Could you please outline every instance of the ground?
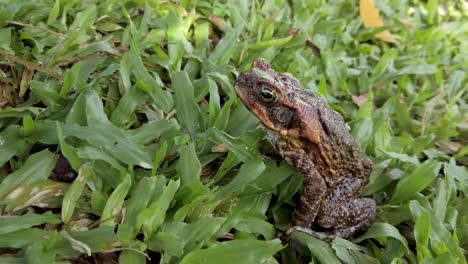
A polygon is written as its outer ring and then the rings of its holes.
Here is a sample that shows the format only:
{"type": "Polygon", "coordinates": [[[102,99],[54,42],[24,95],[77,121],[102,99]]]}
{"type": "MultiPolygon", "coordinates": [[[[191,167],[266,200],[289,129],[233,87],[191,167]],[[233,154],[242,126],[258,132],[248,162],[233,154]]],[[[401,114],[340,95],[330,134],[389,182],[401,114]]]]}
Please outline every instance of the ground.
{"type": "Polygon", "coordinates": [[[467,107],[468,30],[467,7],[464,1],[415,0],[374,1],[386,28],[373,28],[364,23],[356,0],[267,1],[107,1],[0,1],[0,263],[9,263],[285,263],[464,263],[468,237],[468,121],[467,107]],[[302,187],[302,177],[276,153],[266,140],[258,121],[240,102],[233,89],[234,79],[258,57],[266,58],[278,72],[291,72],[309,91],[319,94],[344,117],[354,136],[376,166],[364,194],[374,199],[378,206],[377,219],[368,231],[352,241],[340,239],[325,242],[301,233],[283,236],[302,187]]]}

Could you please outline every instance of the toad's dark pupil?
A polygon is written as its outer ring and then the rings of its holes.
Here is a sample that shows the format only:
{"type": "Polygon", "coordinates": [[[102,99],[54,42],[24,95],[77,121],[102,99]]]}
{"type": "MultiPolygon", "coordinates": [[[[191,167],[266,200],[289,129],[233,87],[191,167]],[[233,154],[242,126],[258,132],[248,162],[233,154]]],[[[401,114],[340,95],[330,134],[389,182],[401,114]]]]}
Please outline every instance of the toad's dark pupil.
{"type": "Polygon", "coordinates": [[[262,86],[259,91],[260,98],[265,102],[267,102],[267,103],[275,101],[277,99],[277,95],[275,91],[268,87],[264,86],[262,86]]]}

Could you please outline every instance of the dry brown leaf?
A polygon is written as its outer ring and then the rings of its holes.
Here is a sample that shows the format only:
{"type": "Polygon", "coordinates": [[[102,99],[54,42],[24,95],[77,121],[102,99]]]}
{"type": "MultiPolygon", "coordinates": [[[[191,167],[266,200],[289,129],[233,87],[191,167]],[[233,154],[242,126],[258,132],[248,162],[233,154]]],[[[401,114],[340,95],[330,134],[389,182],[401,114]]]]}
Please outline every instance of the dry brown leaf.
{"type": "Polygon", "coordinates": [[[33,71],[28,68],[29,67],[24,67],[24,69],[21,77],[20,86],[19,97],[23,97],[28,89],[28,85],[30,80],[31,80],[33,75],[33,71]]]}
{"type": "Polygon", "coordinates": [[[363,106],[368,100],[368,94],[361,94],[363,95],[355,96],[353,94],[352,99],[352,100],[359,108],[363,106]]]}
{"type": "Polygon", "coordinates": [[[14,97],[15,89],[11,86],[8,84],[4,83],[0,81],[0,110],[2,110],[8,106],[13,106],[14,104],[15,99],[14,97]]]}
{"type": "Polygon", "coordinates": [[[457,153],[462,149],[464,145],[462,143],[454,141],[448,140],[437,140],[439,141],[435,141],[436,146],[440,147],[443,150],[452,155],[456,154],[457,153]]]}
{"type": "Polygon", "coordinates": [[[22,65],[29,68],[40,72],[50,76],[61,80],[63,76],[61,76],[56,73],[44,68],[39,65],[16,56],[0,50],[0,55],[6,58],[22,65]]]}
{"type": "MultiPolygon", "coordinates": [[[[373,0],[360,0],[360,5],[359,9],[360,13],[360,16],[363,21],[364,27],[368,28],[371,27],[383,27],[384,23],[381,17],[380,17],[378,9],[377,9],[373,0]]],[[[396,41],[395,37],[387,30],[385,30],[375,35],[375,37],[387,42],[391,43],[395,43],[396,41]]]]}
{"type": "Polygon", "coordinates": [[[228,148],[223,144],[217,144],[219,145],[215,145],[211,148],[211,152],[222,153],[224,153],[228,151],[228,148]]]}
{"type": "Polygon", "coordinates": [[[407,19],[400,19],[400,22],[406,26],[412,31],[414,32],[416,31],[416,27],[412,22],[411,20],[407,19]]]}
{"type": "Polygon", "coordinates": [[[224,20],[221,18],[214,15],[209,15],[208,18],[208,20],[212,23],[219,29],[222,31],[225,30],[226,25],[224,20]]]}

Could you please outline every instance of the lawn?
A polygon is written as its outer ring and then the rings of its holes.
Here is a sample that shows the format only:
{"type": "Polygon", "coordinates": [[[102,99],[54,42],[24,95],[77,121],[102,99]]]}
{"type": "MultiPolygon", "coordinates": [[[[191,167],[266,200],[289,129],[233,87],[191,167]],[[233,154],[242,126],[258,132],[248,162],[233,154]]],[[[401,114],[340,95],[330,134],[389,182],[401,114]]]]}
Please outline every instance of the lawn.
{"type": "Polygon", "coordinates": [[[174,1],[16,1],[0,0],[0,263],[383,263],[467,263],[465,256],[468,245],[468,7],[465,1],[374,0],[386,27],[368,27],[360,13],[358,0],[174,1]],[[374,163],[374,170],[363,193],[377,202],[377,217],[369,230],[352,240],[336,239],[326,242],[298,232],[285,236],[303,185],[303,179],[296,169],[281,158],[266,140],[260,123],[239,100],[233,86],[237,74],[250,68],[253,60],[259,57],[267,59],[278,72],[289,72],[301,82],[305,89],[320,95],[343,116],[356,140],[374,163]]]}

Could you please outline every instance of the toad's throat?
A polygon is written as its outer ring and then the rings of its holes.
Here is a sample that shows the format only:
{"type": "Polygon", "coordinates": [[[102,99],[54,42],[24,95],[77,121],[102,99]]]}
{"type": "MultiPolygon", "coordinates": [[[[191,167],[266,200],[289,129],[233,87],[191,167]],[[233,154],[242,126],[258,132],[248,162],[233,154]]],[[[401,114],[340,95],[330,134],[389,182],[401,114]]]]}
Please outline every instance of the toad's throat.
{"type": "Polygon", "coordinates": [[[279,130],[271,120],[269,117],[269,115],[265,108],[261,107],[260,103],[254,102],[254,105],[250,108],[249,109],[263,124],[265,126],[269,129],[275,131],[275,132],[279,132],[279,130]]]}

